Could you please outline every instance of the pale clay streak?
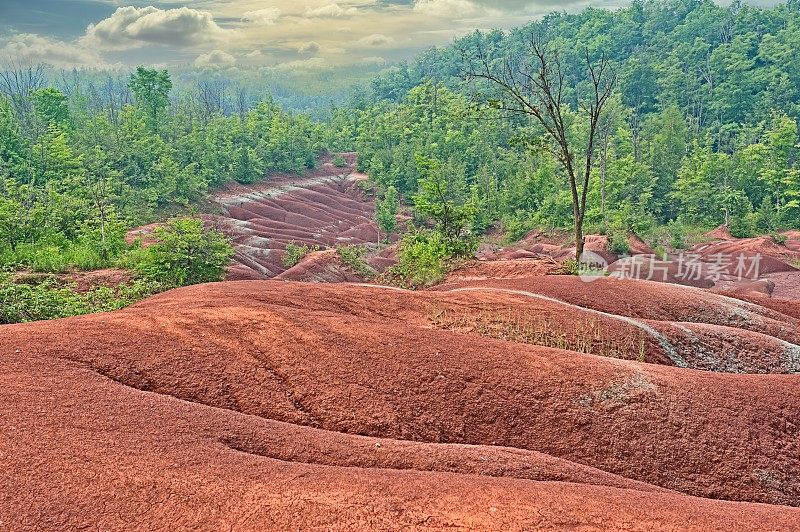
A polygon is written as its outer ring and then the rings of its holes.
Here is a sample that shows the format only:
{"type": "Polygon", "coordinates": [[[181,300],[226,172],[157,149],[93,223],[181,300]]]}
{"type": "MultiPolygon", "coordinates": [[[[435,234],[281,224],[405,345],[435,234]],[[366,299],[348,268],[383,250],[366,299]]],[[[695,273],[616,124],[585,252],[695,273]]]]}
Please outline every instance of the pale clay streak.
{"type": "MultiPolygon", "coordinates": [[[[664,336],[648,325],[629,317],[616,315],[593,309],[586,308],[536,293],[518,290],[484,287],[466,287],[448,290],[442,293],[450,293],[476,291],[497,292],[523,296],[543,300],[570,307],[583,311],[596,314],[627,323],[644,331],[655,339],[676,366],[684,368],[688,368],[689,364],[679,355],[677,351],[664,336]]],[[[405,292],[406,290],[401,288],[376,285],[362,283],[355,286],[374,288],[382,288],[405,292]]]]}

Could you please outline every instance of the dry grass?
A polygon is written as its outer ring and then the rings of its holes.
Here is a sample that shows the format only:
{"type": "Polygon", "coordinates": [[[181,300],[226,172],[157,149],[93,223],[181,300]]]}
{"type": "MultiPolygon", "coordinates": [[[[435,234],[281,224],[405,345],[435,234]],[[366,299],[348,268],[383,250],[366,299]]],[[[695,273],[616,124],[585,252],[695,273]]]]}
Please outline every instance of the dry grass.
{"type": "Polygon", "coordinates": [[[474,332],[482,336],[521,343],[574,351],[581,353],[621,359],[645,361],[646,355],[646,344],[644,332],[629,332],[621,336],[610,336],[604,333],[601,323],[593,317],[585,318],[575,323],[573,328],[566,330],[549,318],[512,310],[453,309],[433,307],[428,316],[435,327],[450,330],[463,330],[467,332],[474,332]]]}

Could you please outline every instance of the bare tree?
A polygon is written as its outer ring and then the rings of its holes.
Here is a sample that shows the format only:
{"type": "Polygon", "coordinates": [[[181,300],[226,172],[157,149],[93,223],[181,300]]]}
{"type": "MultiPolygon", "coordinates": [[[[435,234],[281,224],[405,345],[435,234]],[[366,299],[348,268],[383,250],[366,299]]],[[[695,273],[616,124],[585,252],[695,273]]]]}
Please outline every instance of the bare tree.
{"type": "Polygon", "coordinates": [[[200,79],[197,83],[197,100],[204,115],[204,119],[208,120],[213,115],[224,112],[227,105],[226,92],[227,85],[224,81],[200,79]]]}
{"type": "Polygon", "coordinates": [[[0,92],[6,94],[12,105],[23,130],[30,132],[32,129],[31,125],[33,121],[32,113],[31,94],[37,90],[45,87],[47,80],[47,66],[41,63],[36,65],[29,64],[25,65],[11,60],[0,73],[0,92]]]}
{"type": "Polygon", "coordinates": [[[504,111],[533,117],[544,129],[549,140],[548,147],[565,171],[571,190],[576,246],[576,257],[580,258],[584,248],[583,226],[590,178],[593,165],[600,118],[604,107],[612,95],[617,79],[608,59],[604,56],[595,63],[586,53],[587,79],[590,88],[589,94],[579,100],[579,108],[588,121],[588,137],[581,151],[576,148],[577,141],[569,137],[567,113],[568,105],[565,99],[566,80],[565,71],[558,53],[532,33],[523,44],[520,51],[509,51],[496,56],[489,53],[481,42],[463,47],[461,51],[462,57],[462,76],[468,82],[487,80],[493,88],[501,90],[502,99],[492,101],[494,107],[504,111]],[[582,154],[584,161],[576,161],[582,154]]]}
{"type": "Polygon", "coordinates": [[[235,91],[235,109],[240,118],[240,122],[243,124],[245,120],[246,114],[248,110],[249,104],[249,99],[247,91],[242,85],[237,85],[235,91]]]}

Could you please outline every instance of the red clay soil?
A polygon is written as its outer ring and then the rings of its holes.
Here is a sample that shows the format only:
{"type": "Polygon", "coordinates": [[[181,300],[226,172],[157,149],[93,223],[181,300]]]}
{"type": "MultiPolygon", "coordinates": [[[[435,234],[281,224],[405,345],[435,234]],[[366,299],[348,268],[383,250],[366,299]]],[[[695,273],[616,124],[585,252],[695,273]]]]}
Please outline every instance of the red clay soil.
{"type": "Polygon", "coordinates": [[[729,227],[723,224],[719,226],[713,230],[704,234],[704,236],[710,239],[719,240],[734,240],[735,238],[731,233],[729,227]]]}
{"type": "Polygon", "coordinates": [[[630,232],[627,237],[628,244],[630,251],[630,255],[655,255],[655,252],[652,247],[642,240],[639,236],[632,232],[630,232]]]}
{"type": "MultiPolygon", "coordinates": [[[[5,522],[72,524],[117,523],[128,517],[135,523],[233,521],[250,511],[256,520],[241,528],[307,526],[373,528],[388,525],[509,529],[578,526],[618,529],[790,529],[800,516],[789,508],[734,504],[624,488],[619,477],[701,497],[800,506],[800,382],[795,375],[733,375],[621,360],[509,341],[436,326],[435,310],[445,307],[522,307],[531,301],[505,292],[411,292],[355,285],[317,285],[273,282],[220,283],[176,290],[117,313],[0,328],[2,429],[5,462],[0,517],[5,522]],[[372,453],[401,443],[350,438],[347,434],[441,446],[402,444],[405,454],[385,461],[372,453]],[[292,438],[270,420],[321,429],[313,434],[291,426],[292,438]],[[516,449],[474,448],[467,454],[462,444],[516,449]],[[617,476],[607,478],[588,466],[617,476]],[[568,480],[570,484],[531,481],[568,480]]],[[[721,307],[746,309],[748,316],[786,317],[781,313],[697,290],[721,307]]],[[[602,283],[589,299],[608,307],[602,283]]],[[[670,311],[686,314],[678,299],[670,311]]],[[[650,282],[659,289],[690,290],[650,282]]],[[[644,290],[616,290],[631,297],[644,290]]],[[[627,312],[640,314],[634,301],[627,312]]]]}
{"type": "MultiPolygon", "coordinates": [[[[785,232],[786,242],[780,245],[770,236],[742,239],[734,238],[726,227],[722,226],[705,235],[712,241],[697,245],[681,254],[676,252],[666,258],[655,255],[653,249],[634,233],[628,234],[629,257],[620,257],[610,251],[608,238],[601,235],[587,235],[585,249],[601,256],[609,266],[608,270],[616,275],[703,288],[714,288],[717,292],[772,295],[782,299],[800,298],[800,286],[797,266],[800,262],[800,232],[785,232]],[[758,268],[749,270],[756,263],[758,268]]],[[[543,259],[548,258],[561,261],[574,257],[575,249],[565,233],[556,233],[556,237],[533,230],[516,245],[504,249],[484,250],[479,258],[490,260],[543,259]]]]}
{"type": "Polygon", "coordinates": [[[501,294],[519,299],[512,306],[497,302],[470,310],[446,308],[437,309],[442,315],[440,322],[448,328],[541,345],[560,347],[598,355],[713,371],[740,373],[800,373],[800,320],[792,313],[785,314],[757,305],[702,290],[660,283],[602,278],[588,284],[573,276],[560,276],[486,279],[452,276],[449,282],[435,289],[469,293],[474,300],[480,301],[479,294],[501,294]]]}
{"type": "MultiPolygon", "coordinates": [[[[510,260],[524,258],[539,258],[546,256],[558,261],[574,258],[576,251],[573,239],[564,231],[554,231],[548,234],[534,229],[517,243],[507,248],[496,250],[492,253],[485,253],[483,258],[505,260],[510,260]]],[[[609,239],[606,235],[585,235],[585,250],[598,254],[610,264],[616,261],[621,257],[609,250],[609,239]]],[[[651,255],[655,252],[642,240],[632,232],[627,237],[631,255],[651,255]]]]}
{"type": "Polygon", "coordinates": [[[343,263],[339,258],[336,249],[310,253],[305,257],[298,264],[276,276],[276,280],[322,283],[358,283],[365,282],[366,278],[343,263]]]}
{"type": "Polygon", "coordinates": [[[161,225],[159,222],[131,229],[127,232],[125,238],[127,244],[132,245],[137,241],[139,241],[142,247],[146,248],[156,242],[155,233],[155,229],[161,225]]]}
{"type": "MultiPolygon", "coordinates": [[[[233,240],[235,251],[235,263],[228,274],[231,280],[272,278],[287,270],[281,260],[288,242],[326,247],[377,243],[377,227],[373,219],[374,203],[366,197],[356,185],[364,176],[353,174],[351,168],[339,169],[330,164],[322,164],[319,168],[302,177],[273,177],[268,181],[250,186],[234,184],[215,194],[215,200],[225,213],[213,219],[215,224],[233,240]]],[[[385,268],[385,261],[378,260],[375,266],[380,269],[385,268]]]]}
{"type": "MultiPolygon", "coordinates": [[[[800,517],[800,510],[783,506],[715,501],[663,491],[535,452],[487,446],[439,445],[354,436],[287,424],[134,389],[109,379],[78,363],[29,351],[26,355],[11,352],[3,357],[0,383],[3,468],[0,472],[0,523],[4,530],[266,530],[331,529],[366,530],[406,528],[416,530],[562,530],[566,528],[630,530],[790,530],[800,517]]],[[[94,345],[99,350],[107,338],[94,345]]]]}
{"type": "Polygon", "coordinates": [[[520,259],[511,259],[509,260],[493,260],[471,261],[449,274],[447,280],[449,282],[503,278],[517,278],[546,275],[559,267],[556,261],[520,259]]]}

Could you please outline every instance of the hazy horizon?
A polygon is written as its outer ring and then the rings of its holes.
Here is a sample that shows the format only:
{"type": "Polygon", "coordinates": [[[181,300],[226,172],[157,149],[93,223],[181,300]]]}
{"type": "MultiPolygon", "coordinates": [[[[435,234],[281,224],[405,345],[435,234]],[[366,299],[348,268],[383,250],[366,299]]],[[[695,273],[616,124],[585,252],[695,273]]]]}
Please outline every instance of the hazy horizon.
{"type": "MultiPolygon", "coordinates": [[[[563,2],[552,0],[355,0],[332,2],[328,0],[275,0],[267,3],[251,0],[228,0],[223,2],[180,0],[130,1],[103,0],[3,0],[0,10],[0,61],[44,62],[59,68],[85,67],[102,69],[147,64],[165,66],[192,65],[199,68],[252,68],[274,66],[295,70],[315,70],[347,65],[379,65],[409,58],[429,47],[448,43],[455,37],[476,28],[510,28],[554,11],[577,12],[587,7],[614,8],[630,4],[628,0],[570,0],[563,2]]],[[[778,2],[761,0],[751,4],[768,5],[778,2]]]]}

